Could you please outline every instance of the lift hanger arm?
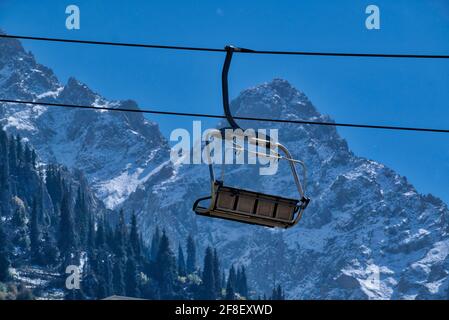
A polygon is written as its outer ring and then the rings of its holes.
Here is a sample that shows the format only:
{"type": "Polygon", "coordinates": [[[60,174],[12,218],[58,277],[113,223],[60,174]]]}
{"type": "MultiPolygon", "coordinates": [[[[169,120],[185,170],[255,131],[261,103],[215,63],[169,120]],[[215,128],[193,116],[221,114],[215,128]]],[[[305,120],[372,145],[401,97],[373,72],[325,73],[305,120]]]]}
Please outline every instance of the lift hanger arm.
{"type": "Polygon", "coordinates": [[[228,87],[228,76],[232,58],[234,52],[252,52],[253,50],[242,48],[240,48],[229,45],[225,47],[226,53],[225,61],[224,62],[222,72],[222,91],[223,107],[226,118],[232,129],[243,129],[238,125],[234,119],[230,110],[229,90],[228,87]]]}
{"type": "Polygon", "coordinates": [[[228,76],[233,53],[237,48],[230,46],[225,46],[226,55],[222,71],[222,91],[223,107],[226,118],[228,122],[233,129],[240,129],[240,126],[237,124],[232,116],[230,109],[229,95],[228,82],[228,76]]]}

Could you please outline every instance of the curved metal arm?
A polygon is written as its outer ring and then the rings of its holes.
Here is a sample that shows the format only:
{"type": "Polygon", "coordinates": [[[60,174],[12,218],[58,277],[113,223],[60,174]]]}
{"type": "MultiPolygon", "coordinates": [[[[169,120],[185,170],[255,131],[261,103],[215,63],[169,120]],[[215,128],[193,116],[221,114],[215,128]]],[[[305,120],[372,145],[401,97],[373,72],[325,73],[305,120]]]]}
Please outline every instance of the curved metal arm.
{"type": "Polygon", "coordinates": [[[229,70],[233,54],[233,52],[239,50],[239,49],[232,46],[225,46],[226,55],[222,71],[222,91],[223,107],[226,118],[228,122],[233,129],[240,129],[240,127],[235,121],[231,113],[230,108],[229,95],[228,82],[228,78],[229,70]]]}
{"type": "MultiPolygon", "coordinates": [[[[226,53],[225,61],[224,62],[222,72],[222,91],[223,107],[225,116],[227,121],[233,130],[239,129],[244,130],[237,123],[234,119],[231,112],[230,107],[228,80],[229,71],[233,54],[235,50],[235,52],[252,52],[253,50],[231,46],[230,45],[225,47],[226,53]]],[[[266,133],[264,138],[268,141],[266,145],[268,149],[270,147],[270,143],[271,139],[266,133]]]]}

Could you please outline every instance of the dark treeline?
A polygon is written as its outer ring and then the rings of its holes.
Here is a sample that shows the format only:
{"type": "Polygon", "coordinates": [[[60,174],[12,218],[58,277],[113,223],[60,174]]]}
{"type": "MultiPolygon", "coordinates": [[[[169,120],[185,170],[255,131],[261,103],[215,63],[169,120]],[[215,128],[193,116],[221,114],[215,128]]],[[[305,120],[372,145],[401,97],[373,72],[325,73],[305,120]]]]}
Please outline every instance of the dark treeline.
{"type": "MultiPolygon", "coordinates": [[[[24,299],[33,298],[31,291],[19,284],[11,290],[11,284],[19,282],[10,271],[14,268],[33,267],[59,274],[50,285],[55,289],[63,290],[65,299],[99,299],[114,295],[137,297],[149,299],[247,299],[254,298],[249,289],[245,267],[232,265],[227,267],[223,266],[217,249],[208,246],[203,255],[198,254],[194,237],[190,236],[182,243],[178,244],[176,253],[166,232],[156,227],[149,246],[145,245],[139,232],[136,214],[120,211],[116,222],[108,221],[105,209],[100,208],[82,176],[76,178],[66,169],[57,165],[38,165],[38,159],[33,149],[19,137],[10,137],[0,129],[0,298],[24,299]],[[80,266],[81,276],[80,289],[70,290],[65,288],[66,268],[70,265],[80,266]],[[9,292],[4,286],[9,283],[9,292]]],[[[271,299],[283,299],[284,295],[280,287],[275,287],[271,299]]]]}

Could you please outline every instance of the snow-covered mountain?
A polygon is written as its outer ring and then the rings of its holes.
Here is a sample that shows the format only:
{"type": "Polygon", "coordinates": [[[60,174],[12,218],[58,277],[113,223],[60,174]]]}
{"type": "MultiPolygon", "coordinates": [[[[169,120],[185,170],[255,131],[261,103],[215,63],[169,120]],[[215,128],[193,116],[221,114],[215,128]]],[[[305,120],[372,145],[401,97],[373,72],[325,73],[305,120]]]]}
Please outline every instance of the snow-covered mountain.
{"type": "MultiPolygon", "coordinates": [[[[0,121],[7,130],[17,132],[31,141],[44,161],[53,161],[77,168],[84,172],[97,196],[110,208],[123,208],[137,213],[144,236],[148,241],[155,225],[166,227],[172,239],[184,240],[188,233],[195,233],[203,249],[208,243],[219,247],[227,266],[231,261],[245,263],[252,288],[269,291],[276,282],[281,282],[289,298],[359,299],[372,298],[393,299],[448,298],[449,267],[448,208],[442,201],[430,195],[420,195],[406,179],[380,163],[354,155],[334,127],[287,124],[276,124],[281,142],[286,145],[296,158],[304,160],[308,167],[308,194],[312,200],[300,224],[289,230],[276,230],[195,216],[191,209],[193,200],[209,193],[208,171],[205,165],[172,165],[169,161],[169,147],[155,124],[136,114],[42,107],[26,107],[7,104],[0,108],[0,121]]],[[[1,39],[0,44],[0,97],[117,107],[138,108],[134,102],[108,101],[73,78],[65,86],[61,85],[49,69],[36,63],[32,55],[25,52],[18,41],[1,39]]],[[[304,94],[295,89],[285,80],[278,79],[244,91],[232,103],[233,110],[239,115],[322,121],[333,121],[327,116],[320,114],[304,94]]],[[[293,181],[286,164],[282,164],[277,175],[261,177],[256,166],[232,166],[227,170],[226,183],[289,196],[295,196],[293,181]]],[[[267,127],[266,123],[251,123],[252,128],[267,127]]],[[[242,122],[245,128],[251,124],[242,122]]]]}
{"type": "MultiPolygon", "coordinates": [[[[114,208],[120,203],[143,182],[156,172],[159,165],[168,158],[168,147],[156,124],[146,119],[139,113],[107,112],[103,110],[97,111],[40,106],[29,106],[6,104],[0,111],[0,117],[3,127],[28,139],[38,151],[44,162],[54,162],[81,169],[87,176],[98,196],[108,208],[114,208]]],[[[37,63],[31,53],[25,52],[20,43],[13,39],[0,39],[0,92],[2,97],[31,101],[40,101],[99,106],[113,108],[138,108],[134,101],[108,101],[74,78],[70,78],[65,86],[61,84],[50,69],[37,63]]]]}
{"type": "MultiPolygon", "coordinates": [[[[171,177],[161,181],[149,180],[128,198],[122,205],[139,213],[144,230],[151,231],[153,225],[163,224],[174,236],[194,232],[200,236],[202,245],[212,244],[218,247],[227,260],[246,264],[253,287],[268,291],[276,281],[282,283],[291,298],[361,299],[368,298],[386,299],[447,298],[449,261],[447,257],[449,253],[448,223],[449,211],[444,203],[431,195],[420,195],[406,179],[380,163],[354,155],[334,127],[287,124],[279,125],[279,138],[292,152],[295,158],[304,160],[308,167],[308,194],[312,200],[299,225],[286,231],[274,230],[193,216],[191,209],[193,200],[209,193],[208,171],[206,166],[178,166],[171,177]]],[[[288,119],[304,119],[318,121],[332,121],[329,117],[319,114],[305,95],[294,88],[285,80],[277,80],[243,91],[231,106],[238,116],[252,115],[288,119]]],[[[227,183],[291,197],[297,196],[288,166],[284,163],[276,175],[264,177],[258,175],[257,166],[235,166],[228,170],[225,179],[227,183]]],[[[266,124],[253,124],[251,128],[266,128],[266,124]]],[[[242,127],[249,127],[250,123],[242,123],[242,127]]]]}

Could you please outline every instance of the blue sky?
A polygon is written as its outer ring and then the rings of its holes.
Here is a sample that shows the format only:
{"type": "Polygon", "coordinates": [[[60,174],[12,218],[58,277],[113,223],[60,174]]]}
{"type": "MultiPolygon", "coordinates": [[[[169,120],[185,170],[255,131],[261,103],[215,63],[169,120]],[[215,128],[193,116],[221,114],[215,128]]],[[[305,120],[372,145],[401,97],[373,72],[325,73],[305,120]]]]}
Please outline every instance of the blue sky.
{"type": "MultiPolygon", "coordinates": [[[[257,49],[321,51],[449,54],[449,0],[417,0],[327,1],[323,0],[293,1],[236,0],[218,1],[211,0],[195,1],[104,1],[58,0],[24,1],[0,0],[0,28],[12,34],[89,39],[95,40],[220,47],[228,44],[257,49]],[[81,29],[69,31],[65,27],[65,7],[70,4],[79,5],[81,12],[81,29]],[[381,29],[368,31],[365,27],[365,7],[370,4],[378,5],[381,11],[381,29]]],[[[286,79],[308,95],[319,111],[330,115],[337,121],[426,127],[449,128],[449,60],[388,60],[384,59],[259,56],[238,55],[234,61],[231,74],[231,97],[235,96],[244,89],[278,77],[286,79]]],[[[221,113],[220,71],[224,55],[217,53],[181,53],[169,51],[106,47],[24,41],[25,47],[33,52],[39,62],[52,68],[64,83],[69,76],[74,76],[108,98],[136,100],[142,107],[190,112],[221,113]]],[[[383,162],[407,177],[423,193],[431,192],[449,202],[449,135],[441,134],[377,131],[350,128],[337,130],[348,140],[350,147],[356,154],[383,162]]],[[[191,119],[156,116],[151,118],[158,122],[166,136],[174,128],[191,126],[191,119]]]]}

